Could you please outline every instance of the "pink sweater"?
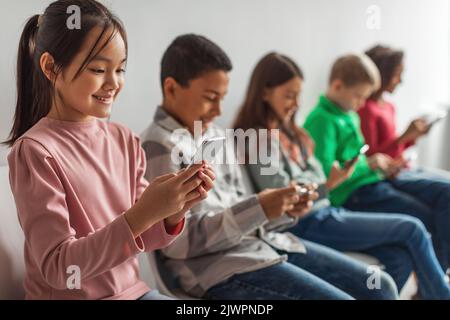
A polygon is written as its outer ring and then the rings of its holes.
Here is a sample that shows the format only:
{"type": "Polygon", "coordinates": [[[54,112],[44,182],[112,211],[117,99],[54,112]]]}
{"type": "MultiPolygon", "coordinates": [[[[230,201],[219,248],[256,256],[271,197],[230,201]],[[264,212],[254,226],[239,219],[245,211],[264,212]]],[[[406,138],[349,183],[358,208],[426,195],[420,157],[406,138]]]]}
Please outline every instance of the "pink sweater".
{"type": "Polygon", "coordinates": [[[413,142],[402,144],[397,143],[396,120],[395,108],[393,104],[386,102],[382,106],[375,101],[367,100],[366,104],[360,109],[358,111],[361,121],[361,129],[365,138],[366,142],[370,147],[367,155],[372,155],[376,153],[381,153],[386,154],[394,158],[401,156],[404,150],[414,144],[413,142]]]}
{"type": "Polygon", "coordinates": [[[15,143],[8,157],[11,187],[15,198],[20,223],[25,235],[25,252],[26,274],[24,282],[27,299],[137,299],[150,289],[139,278],[138,253],[165,247],[177,237],[167,233],[162,221],[135,239],[123,214],[135,203],[149,183],[144,178],[146,160],[139,139],[123,126],[98,120],[86,122],[69,122],[43,118],[15,143]],[[80,269],[81,288],[69,289],[67,284],[77,284],[73,281],[75,273],[72,265],[80,269]]]}

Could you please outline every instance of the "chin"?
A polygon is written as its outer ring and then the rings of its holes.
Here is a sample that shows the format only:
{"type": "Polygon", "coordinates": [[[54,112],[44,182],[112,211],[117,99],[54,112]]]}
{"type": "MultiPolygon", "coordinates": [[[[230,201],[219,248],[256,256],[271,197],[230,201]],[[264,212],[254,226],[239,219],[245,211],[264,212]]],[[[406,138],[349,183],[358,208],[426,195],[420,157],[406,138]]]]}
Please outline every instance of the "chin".
{"type": "Polygon", "coordinates": [[[293,113],[291,114],[287,114],[284,118],[284,122],[287,123],[291,121],[292,119],[294,114],[293,113]]]}
{"type": "Polygon", "coordinates": [[[111,115],[112,105],[108,105],[110,106],[101,106],[99,109],[99,106],[96,106],[91,109],[92,111],[92,116],[94,116],[100,118],[105,118],[110,116],[111,115]]]}
{"type": "Polygon", "coordinates": [[[204,124],[202,127],[202,133],[203,133],[209,128],[210,124],[208,123],[209,124],[204,124]]]}
{"type": "Polygon", "coordinates": [[[111,113],[110,111],[106,111],[104,112],[94,112],[90,114],[90,116],[101,119],[104,119],[110,117],[111,113]]]}

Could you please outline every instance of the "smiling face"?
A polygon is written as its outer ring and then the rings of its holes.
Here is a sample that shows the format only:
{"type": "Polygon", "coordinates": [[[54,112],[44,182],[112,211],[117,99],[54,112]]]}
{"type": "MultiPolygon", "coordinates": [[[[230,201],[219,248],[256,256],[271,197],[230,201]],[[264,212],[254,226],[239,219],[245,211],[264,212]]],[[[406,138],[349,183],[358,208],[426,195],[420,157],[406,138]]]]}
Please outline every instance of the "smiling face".
{"type": "MultiPolygon", "coordinates": [[[[112,105],[124,85],[124,77],[126,58],[126,49],[124,41],[120,33],[116,33],[113,37],[106,45],[87,65],[75,79],[77,72],[97,40],[101,32],[101,28],[95,27],[88,35],[80,51],[74,58],[70,65],[66,68],[57,76],[55,84],[56,94],[56,104],[53,105],[48,116],[62,120],[73,121],[86,121],[92,118],[105,118],[110,116],[112,105]]],[[[41,58],[41,65],[46,75],[48,74],[48,67],[51,57],[46,53],[41,58]]],[[[101,48],[107,40],[112,30],[107,30],[101,39],[98,46],[101,48]]],[[[51,78],[51,74],[47,76],[51,78]]]]}
{"type": "Polygon", "coordinates": [[[264,99],[270,106],[279,119],[285,123],[291,120],[292,117],[298,109],[299,105],[298,101],[302,88],[303,82],[300,77],[295,77],[290,80],[276,87],[265,90],[264,99]]]}
{"type": "Polygon", "coordinates": [[[223,99],[227,93],[229,81],[228,73],[221,70],[215,70],[206,73],[194,79],[190,80],[187,87],[180,86],[173,78],[166,78],[164,82],[164,99],[163,106],[179,121],[188,128],[191,133],[194,134],[194,121],[202,121],[202,133],[208,128],[215,118],[221,115],[222,111],[222,103],[223,99]]]}

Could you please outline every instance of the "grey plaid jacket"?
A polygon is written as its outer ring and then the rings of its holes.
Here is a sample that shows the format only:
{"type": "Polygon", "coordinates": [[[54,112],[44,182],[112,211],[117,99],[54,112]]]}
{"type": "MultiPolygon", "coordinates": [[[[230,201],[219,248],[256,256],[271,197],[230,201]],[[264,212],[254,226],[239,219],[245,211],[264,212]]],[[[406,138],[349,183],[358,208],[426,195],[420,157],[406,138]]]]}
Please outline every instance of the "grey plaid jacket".
{"type": "MultiPolygon", "coordinates": [[[[287,260],[287,256],[282,252],[294,252],[307,253],[300,239],[287,232],[283,233],[276,232],[292,227],[298,221],[285,215],[275,221],[268,221],[256,195],[251,193],[243,184],[241,167],[236,164],[219,164],[225,161],[216,161],[212,165],[216,175],[215,187],[209,192],[208,198],[191,209],[186,216],[186,224],[184,232],[168,247],[162,250],[165,260],[165,265],[177,278],[182,288],[193,296],[201,297],[211,287],[238,273],[244,273],[264,268],[287,260]]],[[[147,165],[146,178],[150,181],[158,176],[179,170],[185,167],[194,154],[195,146],[200,143],[178,122],[161,107],[158,107],[152,124],[142,135],[142,144],[148,161],[147,165]]],[[[213,124],[203,135],[200,140],[208,137],[225,136],[224,131],[213,124]]],[[[233,148],[224,148],[225,158],[235,157],[233,148]]]]}

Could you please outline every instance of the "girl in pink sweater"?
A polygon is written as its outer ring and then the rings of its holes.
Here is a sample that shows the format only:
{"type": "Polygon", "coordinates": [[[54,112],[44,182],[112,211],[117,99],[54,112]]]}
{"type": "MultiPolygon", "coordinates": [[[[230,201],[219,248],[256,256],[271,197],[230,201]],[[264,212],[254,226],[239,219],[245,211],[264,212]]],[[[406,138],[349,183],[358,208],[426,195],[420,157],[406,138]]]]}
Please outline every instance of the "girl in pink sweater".
{"type": "Polygon", "coordinates": [[[153,296],[146,284],[140,280],[136,254],[165,247],[171,243],[183,229],[185,213],[195,204],[205,198],[215,176],[206,164],[193,166],[185,171],[159,177],[149,184],[144,178],[146,159],[138,138],[123,126],[100,120],[109,117],[113,103],[124,85],[124,72],[127,56],[127,42],[125,30],[120,20],[95,0],[59,0],[49,5],[44,14],[32,16],[26,24],[20,40],[17,70],[17,85],[18,95],[14,124],[7,142],[12,148],[8,157],[10,169],[10,181],[18,212],[20,224],[25,234],[25,251],[26,275],[24,283],[27,299],[135,299],[153,296]]]}

